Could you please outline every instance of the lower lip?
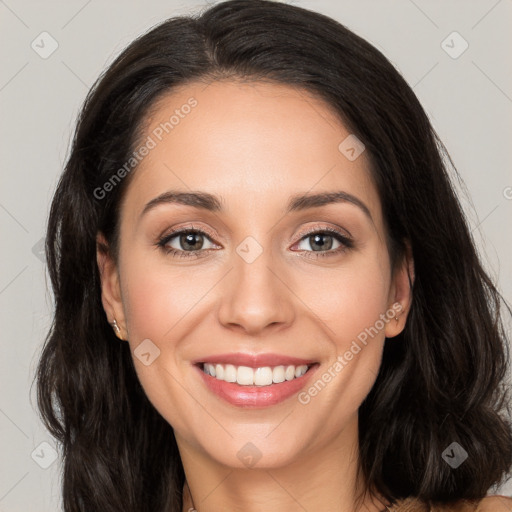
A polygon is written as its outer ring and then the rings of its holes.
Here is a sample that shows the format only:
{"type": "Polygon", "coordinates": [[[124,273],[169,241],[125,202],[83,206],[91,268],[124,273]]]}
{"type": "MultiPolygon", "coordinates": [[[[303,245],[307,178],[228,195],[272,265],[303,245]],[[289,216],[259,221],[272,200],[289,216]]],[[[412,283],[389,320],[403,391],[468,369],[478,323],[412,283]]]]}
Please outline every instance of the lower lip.
{"type": "Polygon", "coordinates": [[[318,364],[313,364],[303,376],[291,380],[265,386],[243,386],[238,384],[217,379],[205,373],[201,366],[195,366],[207,387],[215,394],[229,403],[238,407],[253,408],[261,408],[277,404],[283,401],[297,393],[305,386],[310,379],[311,375],[316,371],[318,364]]]}

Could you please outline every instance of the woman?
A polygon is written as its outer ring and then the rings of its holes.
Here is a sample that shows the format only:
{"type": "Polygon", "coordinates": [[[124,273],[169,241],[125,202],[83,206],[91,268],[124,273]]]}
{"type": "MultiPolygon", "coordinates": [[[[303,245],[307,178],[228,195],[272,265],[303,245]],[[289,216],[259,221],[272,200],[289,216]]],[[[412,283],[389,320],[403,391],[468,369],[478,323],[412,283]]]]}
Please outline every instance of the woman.
{"type": "Polygon", "coordinates": [[[512,464],[512,439],[505,382],[508,355],[497,290],[482,268],[444,163],[445,152],[412,90],[380,52],[331,18],[293,6],[261,0],[235,0],[218,4],[199,16],[170,19],[130,44],[93,87],[80,115],[71,154],[52,203],[47,236],[47,254],[55,299],[55,318],[38,367],[38,401],[45,424],[64,447],[63,502],[65,511],[184,511],[327,510],[331,511],[510,510],[512,499],[485,496],[491,487],[503,481],[512,464]]]}

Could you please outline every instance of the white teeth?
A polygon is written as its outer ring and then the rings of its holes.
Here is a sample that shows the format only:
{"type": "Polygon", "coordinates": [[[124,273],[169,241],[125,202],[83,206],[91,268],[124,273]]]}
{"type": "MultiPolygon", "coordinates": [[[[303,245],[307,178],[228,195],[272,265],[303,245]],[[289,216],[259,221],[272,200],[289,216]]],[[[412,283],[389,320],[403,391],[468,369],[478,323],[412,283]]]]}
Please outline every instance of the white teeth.
{"type": "Polygon", "coordinates": [[[220,380],[224,380],[227,382],[235,382],[237,377],[237,372],[235,366],[229,364],[225,366],[223,378],[220,380]]]}
{"type": "Polygon", "coordinates": [[[278,366],[273,369],[273,382],[276,383],[280,383],[284,381],[285,379],[285,371],[284,366],[278,366]]]}
{"type": "Polygon", "coordinates": [[[228,382],[235,382],[240,385],[245,386],[249,385],[266,386],[276,383],[280,383],[300,377],[306,373],[308,369],[307,365],[294,366],[292,365],[285,366],[281,365],[274,367],[260,367],[255,369],[245,366],[236,366],[229,364],[224,365],[220,364],[203,363],[203,371],[216,379],[228,382]]]}
{"type": "Polygon", "coordinates": [[[258,368],[254,371],[254,384],[260,386],[266,386],[272,384],[273,378],[273,373],[271,367],[264,367],[258,368]]]}
{"type": "Polygon", "coordinates": [[[285,377],[287,381],[292,380],[295,376],[295,367],[291,365],[288,365],[285,372],[285,377]]]}
{"type": "Polygon", "coordinates": [[[237,370],[237,383],[241,385],[253,385],[254,383],[254,372],[252,368],[243,366],[239,366],[237,370]]]}

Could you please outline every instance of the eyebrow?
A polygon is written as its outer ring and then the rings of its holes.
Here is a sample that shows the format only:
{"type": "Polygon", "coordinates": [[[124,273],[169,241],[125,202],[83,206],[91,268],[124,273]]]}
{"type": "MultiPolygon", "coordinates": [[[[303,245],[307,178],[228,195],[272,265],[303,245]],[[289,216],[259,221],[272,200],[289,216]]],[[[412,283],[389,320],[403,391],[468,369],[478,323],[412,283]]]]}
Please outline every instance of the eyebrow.
{"type": "MultiPolygon", "coordinates": [[[[158,206],[164,204],[176,204],[185,205],[212,212],[223,212],[222,202],[220,198],[209,193],[203,192],[183,192],[174,190],[170,190],[156,197],[148,202],[140,215],[140,218],[158,206]]],[[[295,212],[337,203],[349,203],[359,208],[373,222],[371,214],[365,203],[353,195],[343,191],[337,191],[312,194],[298,194],[290,197],[285,213],[295,212]]]]}

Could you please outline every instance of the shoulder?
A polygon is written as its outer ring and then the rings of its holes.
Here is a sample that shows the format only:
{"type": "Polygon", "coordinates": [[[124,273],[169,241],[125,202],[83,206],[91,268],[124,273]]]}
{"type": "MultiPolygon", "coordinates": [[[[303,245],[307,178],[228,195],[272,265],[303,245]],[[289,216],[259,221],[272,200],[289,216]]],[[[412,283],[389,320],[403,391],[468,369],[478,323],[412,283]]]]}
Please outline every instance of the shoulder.
{"type": "Polygon", "coordinates": [[[479,501],[460,500],[450,504],[429,506],[423,502],[412,497],[404,500],[400,500],[392,507],[386,509],[391,512],[512,512],[512,498],[499,495],[494,496],[488,496],[479,501]]]}
{"type": "Polygon", "coordinates": [[[483,499],[478,503],[477,512],[512,512],[512,498],[499,495],[493,496],[488,496],[483,499]]]}

